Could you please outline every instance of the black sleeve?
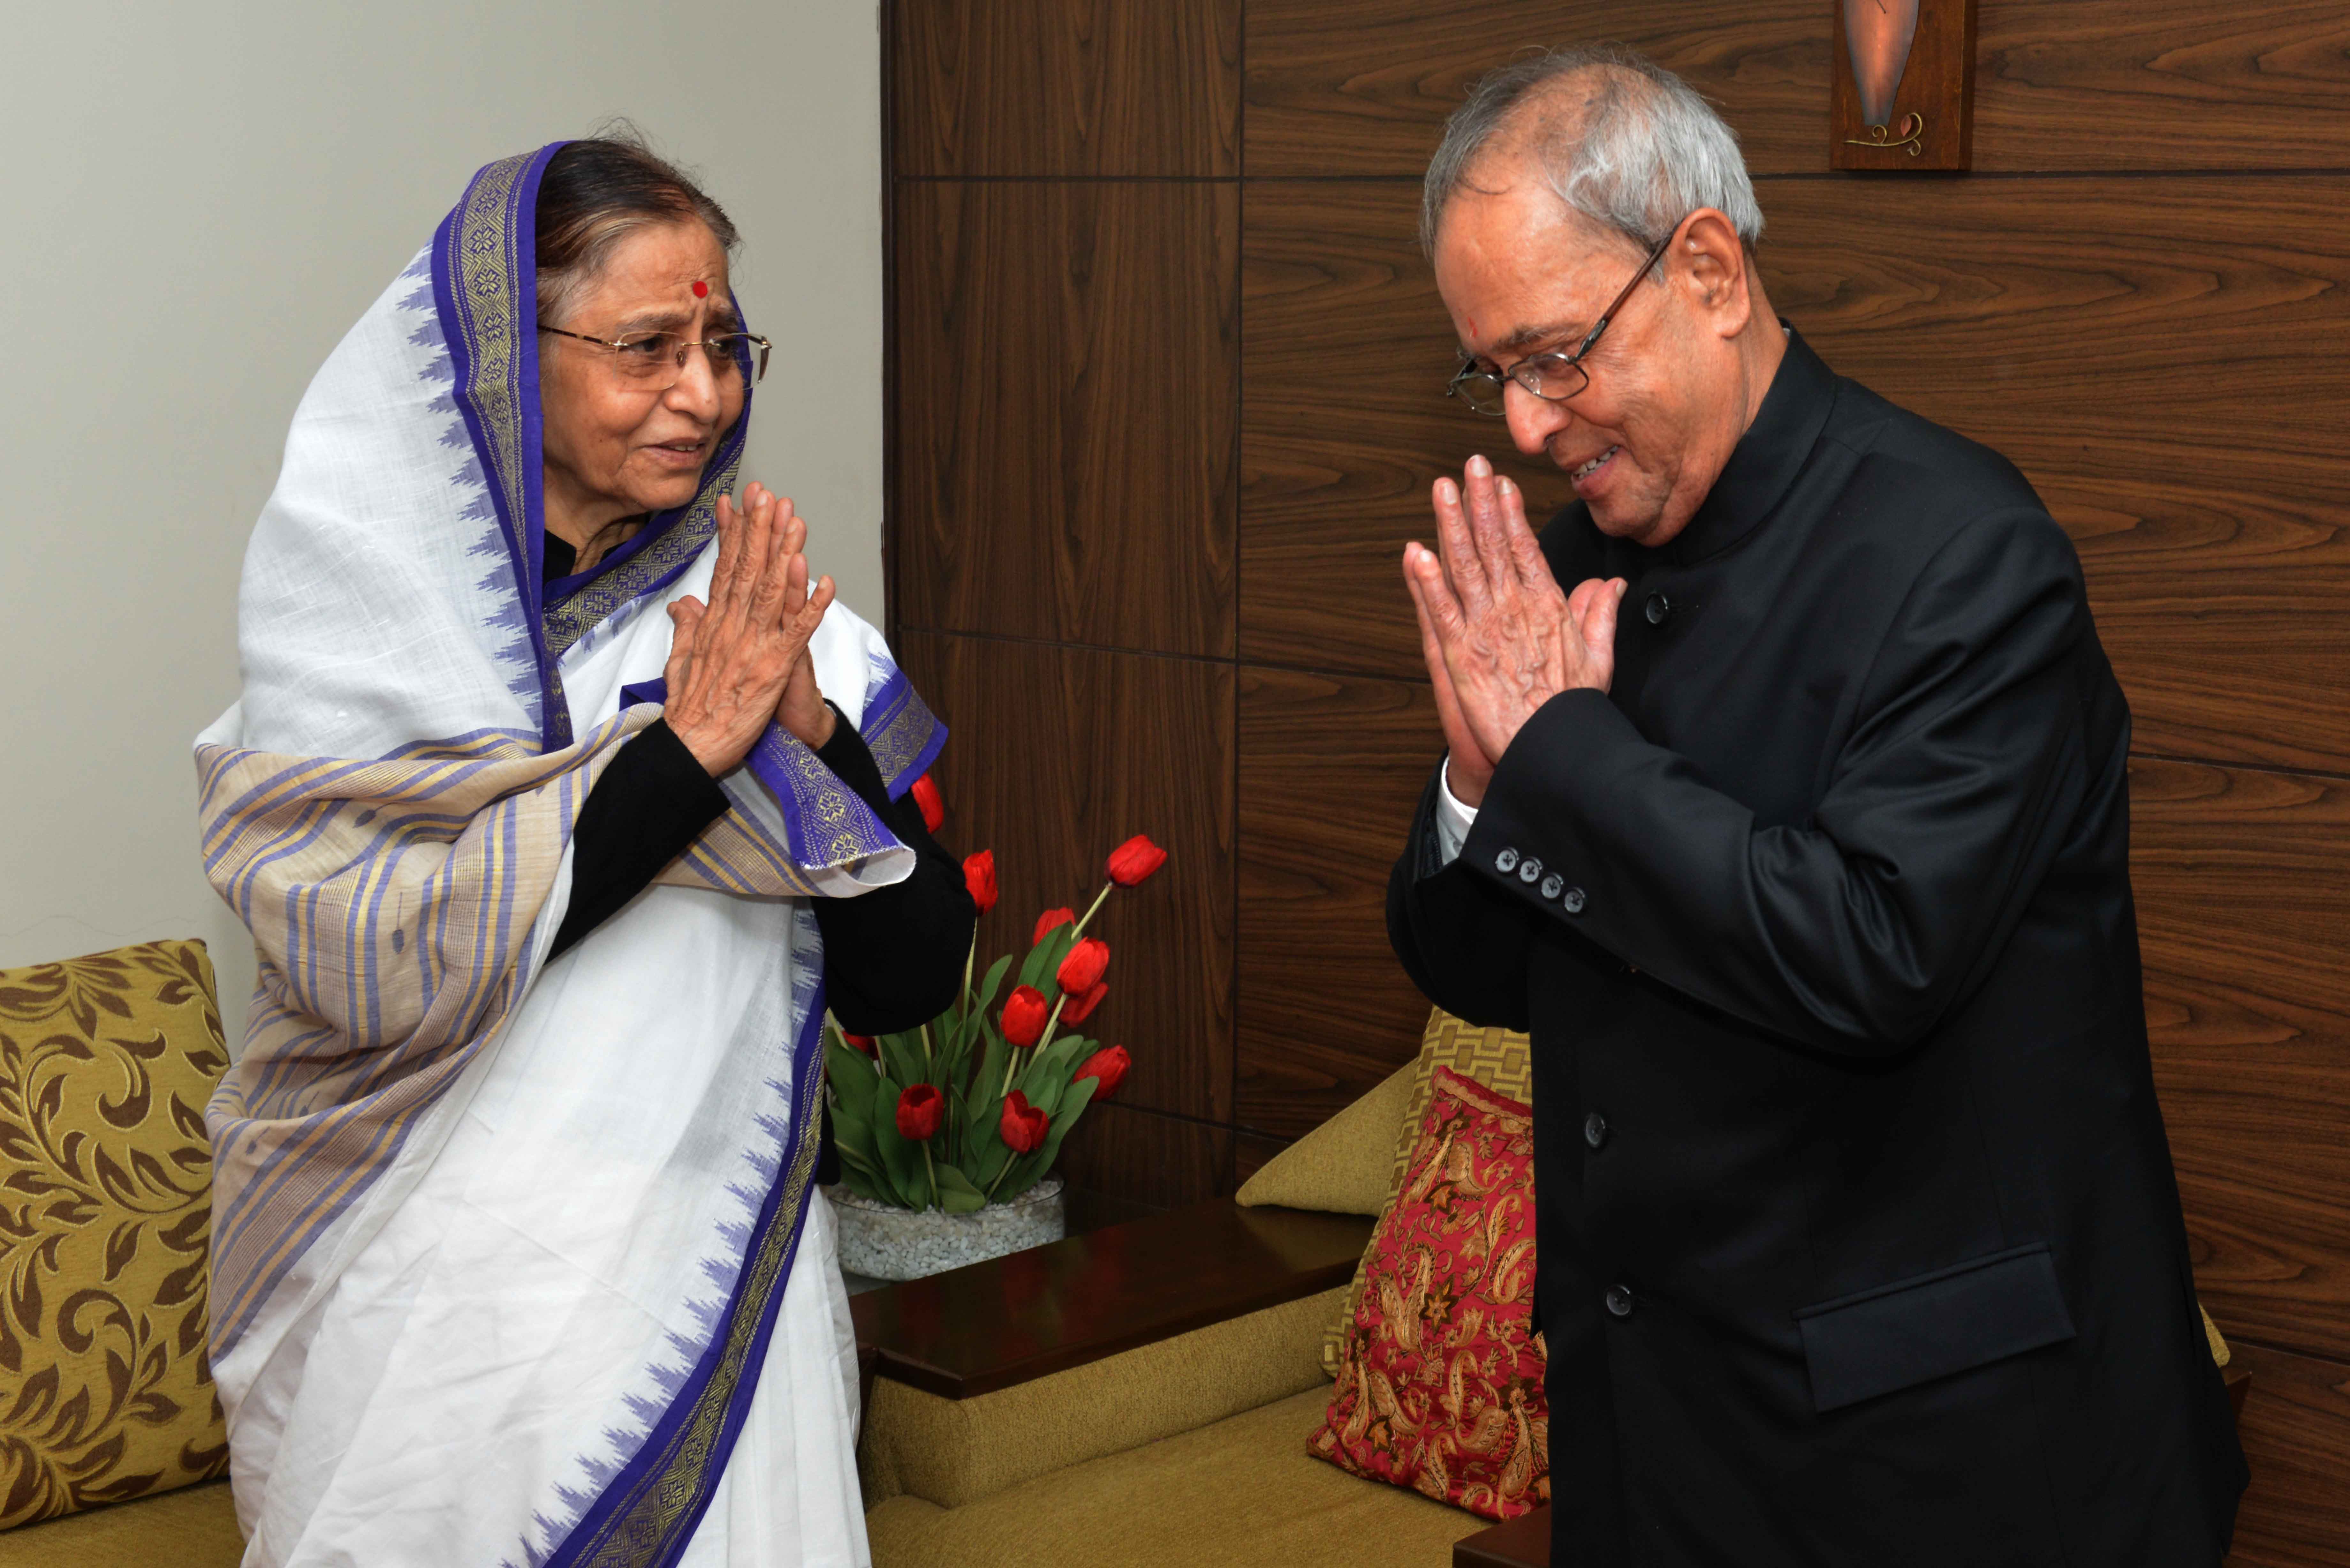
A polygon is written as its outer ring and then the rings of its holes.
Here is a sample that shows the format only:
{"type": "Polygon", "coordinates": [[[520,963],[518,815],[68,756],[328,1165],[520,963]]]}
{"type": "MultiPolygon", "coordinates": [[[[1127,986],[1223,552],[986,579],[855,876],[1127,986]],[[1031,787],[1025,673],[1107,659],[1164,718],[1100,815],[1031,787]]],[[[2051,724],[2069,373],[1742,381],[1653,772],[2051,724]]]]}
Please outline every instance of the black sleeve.
{"type": "Polygon", "coordinates": [[[665,721],[658,721],[622,745],[591,789],[575,828],[572,897],[548,957],[566,951],[629,902],[728,807],[726,795],[665,721]]]}
{"type": "Polygon", "coordinates": [[[870,1035],[910,1029],[936,1016],[953,1002],[970,950],[977,916],[959,860],[931,836],[911,798],[890,801],[877,766],[856,728],[836,709],[835,734],[816,754],[832,772],[859,795],[896,836],[917,855],[916,866],[906,880],[852,898],[818,898],[813,903],[823,938],[827,1005],[843,1029],[870,1035]]]}
{"type": "Polygon", "coordinates": [[[1440,765],[1424,792],[1404,851],[1391,872],[1386,909],[1391,945],[1412,981],[1433,1003],[1473,1024],[1526,1030],[1528,1003],[1527,965],[1541,918],[1472,875],[1460,858],[1442,864],[1435,816],[1443,768],[1440,765]]]}
{"type": "Polygon", "coordinates": [[[1566,923],[1612,954],[1690,996],[1763,1028],[1832,1051],[1869,1055],[1919,1040],[1979,985],[2032,900],[2088,794],[2096,770],[2081,717],[2079,641],[2088,633],[2084,590],[2071,545],[2052,520],[2010,514],[1980,520],[1949,542],[1919,576],[1868,672],[1860,722],[1836,758],[1817,806],[1803,825],[1764,826],[1738,800],[1711,787],[1683,757],[1648,742],[1603,693],[1578,690],[1555,696],[1526,722],[1502,758],[1455,869],[1463,869],[1535,919],[1566,923]]]}

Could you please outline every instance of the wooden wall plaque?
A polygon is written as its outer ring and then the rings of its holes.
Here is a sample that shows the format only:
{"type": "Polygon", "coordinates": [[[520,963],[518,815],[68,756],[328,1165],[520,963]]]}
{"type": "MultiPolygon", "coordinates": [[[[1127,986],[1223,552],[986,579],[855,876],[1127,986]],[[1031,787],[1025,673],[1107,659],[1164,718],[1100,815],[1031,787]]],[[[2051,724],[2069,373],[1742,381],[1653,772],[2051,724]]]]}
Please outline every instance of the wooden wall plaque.
{"type": "Polygon", "coordinates": [[[1843,170],[1958,171],[1970,168],[1976,0],[1829,0],[1833,19],[1831,167],[1843,170]]]}

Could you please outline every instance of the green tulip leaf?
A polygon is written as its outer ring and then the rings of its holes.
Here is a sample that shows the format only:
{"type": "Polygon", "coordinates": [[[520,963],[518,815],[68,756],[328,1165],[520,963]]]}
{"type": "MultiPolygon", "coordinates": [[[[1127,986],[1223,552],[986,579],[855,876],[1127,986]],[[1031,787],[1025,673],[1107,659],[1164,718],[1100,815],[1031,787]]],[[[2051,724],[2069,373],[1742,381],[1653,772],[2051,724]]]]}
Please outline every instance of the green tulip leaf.
{"type": "Polygon", "coordinates": [[[843,1184],[858,1196],[872,1201],[894,1205],[899,1201],[890,1190],[885,1179],[870,1169],[844,1163],[843,1184]]]}
{"type": "Polygon", "coordinates": [[[870,1129],[869,1107],[852,1116],[844,1109],[833,1118],[834,1146],[847,1157],[854,1156],[871,1165],[877,1158],[870,1129]]]}
{"type": "Polygon", "coordinates": [[[871,1060],[838,1041],[837,1030],[827,1050],[826,1062],[828,1086],[843,1116],[862,1122],[869,1116],[869,1102],[879,1080],[871,1060]]]}
{"type": "Polygon", "coordinates": [[[950,1166],[940,1166],[936,1171],[941,1208],[948,1213],[956,1214],[975,1212],[985,1206],[987,1200],[983,1190],[961,1171],[950,1166]]]}
{"type": "Polygon", "coordinates": [[[984,1193],[994,1187],[1004,1169],[1017,1158],[1002,1140],[999,1129],[991,1127],[988,1135],[979,1147],[969,1174],[973,1181],[984,1193]]]}
{"type": "Polygon", "coordinates": [[[1074,923],[1058,926],[1033,949],[1022,966],[1018,983],[1035,987],[1045,993],[1049,1003],[1058,993],[1057,981],[1053,978],[1076,940],[1074,923]]]}
{"type": "Polygon", "coordinates": [[[1012,961],[1012,955],[1006,954],[997,960],[988,970],[978,990],[973,1016],[984,1014],[992,1005],[1012,961]]]}
{"type": "Polygon", "coordinates": [[[975,1077],[969,1083],[965,1126],[967,1145],[973,1147],[983,1147],[999,1115],[1009,1047],[991,1024],[983,1024],[988,1043],[975,1077]]]}
{"type": "Polygon", "coordinates": [[[912,1032],[899,1032],[877,1037],[880,1058],[891,1077],[901,1086],[929,1080],[931,1075],[919,1033],[912,1032]]]}

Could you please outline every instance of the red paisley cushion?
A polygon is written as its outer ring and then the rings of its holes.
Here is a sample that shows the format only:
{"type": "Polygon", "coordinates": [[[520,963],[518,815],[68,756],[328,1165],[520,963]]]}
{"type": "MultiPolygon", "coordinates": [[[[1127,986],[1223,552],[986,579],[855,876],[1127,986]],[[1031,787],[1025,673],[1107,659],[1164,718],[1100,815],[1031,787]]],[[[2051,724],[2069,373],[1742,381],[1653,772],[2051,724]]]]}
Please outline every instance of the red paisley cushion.
{"type": "Polygon", "coordinates": [[[1549,1500],[1544,1347],[1532,1320],[1535,1248],[1531,1107],[1440,1066],[1402,1189],[1374,1238],[1363,1289],[1340,1349],[1338,1376],[1326,1422],[1309,1439],[1309,1451],[1361,1477],[1403,1486],[1492,1520],[1513,1518],[1549,1500]]]}

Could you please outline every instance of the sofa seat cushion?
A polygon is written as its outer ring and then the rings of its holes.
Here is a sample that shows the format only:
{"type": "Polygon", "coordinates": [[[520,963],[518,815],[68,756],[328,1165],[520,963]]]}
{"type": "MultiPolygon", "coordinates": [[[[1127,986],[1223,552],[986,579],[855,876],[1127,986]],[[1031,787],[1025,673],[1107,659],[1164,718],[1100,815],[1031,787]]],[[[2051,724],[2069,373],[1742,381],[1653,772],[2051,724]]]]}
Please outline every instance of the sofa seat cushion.
{"type": "Polygon", "coordinates": [[[158,941],[63,961],[0,971],[0,1529],[179,1488],[224,1473],[229,1455],[206,1355],[212,1159],[203,1113],[227,1061],[207,955],[200,941],[158,941]]]}
{"type": "Polygon", "coordinates": [[[1010,1487],[1090,1459],[1189,1431],[1324,1384],[1317,1366],[1320,1332],[1343,1293],[1341,1286],[974,1397],[949,1398],[884,1376],[874,1381],[863,1414],[858,1459],[868,1510],[902,1492],[946,1509],[958,1509],[1010,1487]]]}
{"type": "Polygon", "coordinates": [[[228,1482],[216,1481],[29,1525],[0,1534],[0,1568],[238,1568],[244,1549],[228,1482]]]}
{"type": "Polygon", "coordinates": [[[1319,1386],[1194,1430],[1045,1474],[960,1508],[947,1510],[909,1495],[892,1498],[867,1514],[875,1568],[1361,1568],[1365,1564],[1446,1568],[1452,1543],[1486,1527],[1480,1519],[1399,1489],[1365,1481],[1308,1456],[1305,1438],[1320,1424],[1329,1394],[1319,1386]]]}

